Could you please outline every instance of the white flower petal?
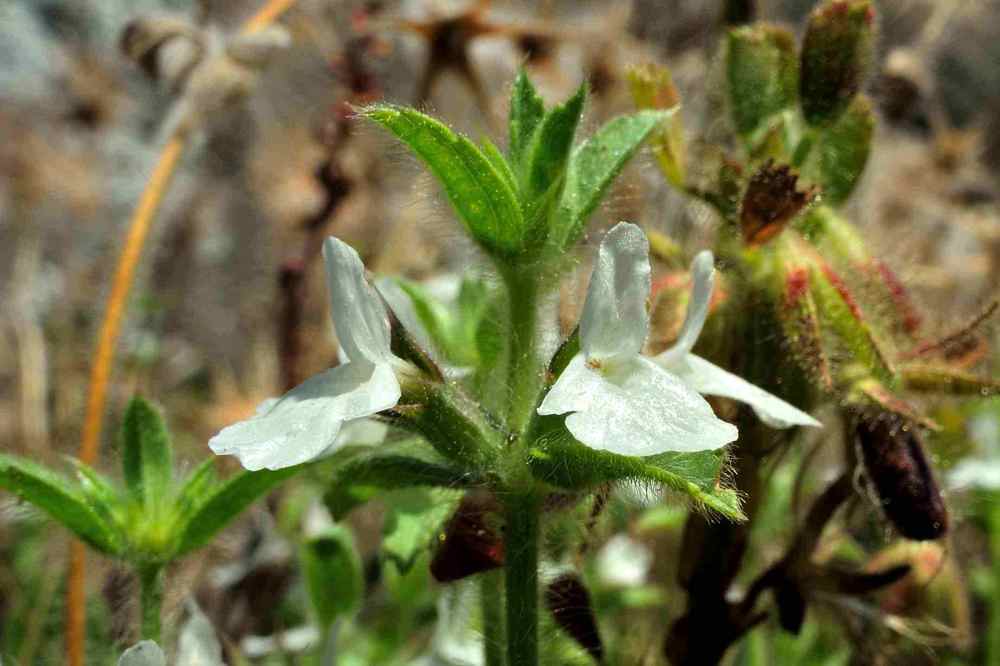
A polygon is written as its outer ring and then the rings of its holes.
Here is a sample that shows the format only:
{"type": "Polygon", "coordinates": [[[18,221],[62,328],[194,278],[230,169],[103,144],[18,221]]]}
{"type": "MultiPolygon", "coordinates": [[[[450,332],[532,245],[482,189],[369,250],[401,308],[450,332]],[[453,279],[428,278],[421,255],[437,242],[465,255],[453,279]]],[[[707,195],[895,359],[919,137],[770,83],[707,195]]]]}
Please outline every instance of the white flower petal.
{"type": "Polygon", "coordinates": [[[782,429],[797,426],[823,427],[821,423],[811,416],[778,397],[706,360],[693,354],[688,354],[678,360],[670,359],[665,353],[653,359],[659,364],[682,380],[698,393],[730,398],[750,405],[761,420],[770,427],[782,429]]]}
{"type": "Polygon", "coordinates": [[[971,458],[963,461],[953,467],[947,475],[948,487],[958,490],[969,488],[977,488],[991,491],[1000,489],[1000,460],[992,459],[971,458]]]}
{"type": "Polygon", "coordinates": [[[188,603],[189,615],[181,630],[178,641],[178,649],[175,664],[189,666],[224,666],[222,658],[222,648],[212,624],[193,600],[188,603]]]}
{"type": "Polygon", "coordinates": [[[390,331],[387,314],[378,294],[365,278],[364,267],[357,253],[348,245],[333,237],[328,237],[324,243],[323,252],[331,304],[331,313],[338,338],[348,358],[353,361],[365,361],[376,364],[388,361],[392,355],[390,349],[390,331]]]}
{"type": "Polygon", "coordinates": [[[117,663],[117,666],[166,666],[166,659],[164,654],[160,647],[154,642],[150,640],[144,640],[129,648],[122,654],[117,663]]]}
{"type": "Polygon", "coordinates": [[[684,322],[675,344],[663,354],[674,360],[681,358],[692,350],[702,330],[708,314],[715,280],[714,257],[710,251],[704,250],[696,255],[691,265],[692,288],[684,322]]]}
{"type": "Polygon", "coordinates": [[[581,347],[588,357],[594,359],[609,359],[617,356],[635,355],[640,352],[648,331],[648,316],[646,305],[650,290],[650,266],[648,256],[648,240],[637,226],[623,222],[608,231],[599,248],[580,322],[581,347]]]}
{"type": "Polygon", "coordinates": [[[617,535],[608,541],[597,555],[596,560],[597,575],[605,585],[617,587],[631,587],[643,584],[646,580],[653,562],[653,554],[646,545],[627,536],[617,535]]]}
{"type": "Polygon", "coordinates": [[[592,448],[626,455],[645,456],[671,451],[696,451],[716,449],[736,439],[738,429],[716,417],[706,401],[681,381],[647,359],[637,356],[594,369],[581,354],[573,358],[537,410],[541,414],[558,414],[572,412],[566,419],[566,427],[579,441],[592,448]]]}
{"type": "Polygon", "coordinates": [[[312,460],[331,452],[341,444],[338,436],[343,422],[371,415],[395,405],[400,398],[400,386],[391,367],[383,362],[375,365],[358,360],[318,374],[287,393],[270,407],[251,418],[225,428],[209,441],[209,447],[218,455],[236,455],[247,470],[284,468],[312,460]]]}
{"type": "Polygon", "coordinates": [[[389,427],[383,422],[368,418],[361,418],[346,422],[341,429],[337,438],[337,446],[371,446],[380,444],[385,440],[389,427]]]}

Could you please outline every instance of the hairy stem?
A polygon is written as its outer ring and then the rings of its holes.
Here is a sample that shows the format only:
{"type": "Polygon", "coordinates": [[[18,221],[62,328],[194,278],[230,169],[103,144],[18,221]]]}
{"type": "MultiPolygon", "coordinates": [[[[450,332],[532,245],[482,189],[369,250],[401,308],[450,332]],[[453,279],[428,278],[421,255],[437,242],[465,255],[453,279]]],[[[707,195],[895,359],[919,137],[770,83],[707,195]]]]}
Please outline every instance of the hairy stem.
{"type": "Polygon", "coordinates": [[[151,640],[161,643],[161,614],[164,592],[164,577],[162,567],[158,566],[145,567],[139,571],[140,587],[141,631],[141,638],[151,640]]]}
{"type": "Polygon", "coordinates": [[[506,499],[505,581],[507,608],[507,645],[508,663],[512,666],[536,666],[538,662],[538,562],[539,516],[540,503],[534,494],[513,494],[506,499]]]}
{"type": "Polygon", "coordinates": [[[505,642],[505,621],[503,609],[503,589],[501,572],[497,570],[484,573],[480,577],[480,589],[484,642],[484,666],[505,666],[504,646],[505,642]]]}
{"type": "Polygon", "coordinates": [[[508,425],[513,434],[520,436],[528,426],[542,385],[542,371],[538,346],[538,310],[539,286],[535,277],[530,270],[509,269],[504,273],[509,293],[511,329],[508,342],[509,350],[508,387],[510,391],[508,425]]]}

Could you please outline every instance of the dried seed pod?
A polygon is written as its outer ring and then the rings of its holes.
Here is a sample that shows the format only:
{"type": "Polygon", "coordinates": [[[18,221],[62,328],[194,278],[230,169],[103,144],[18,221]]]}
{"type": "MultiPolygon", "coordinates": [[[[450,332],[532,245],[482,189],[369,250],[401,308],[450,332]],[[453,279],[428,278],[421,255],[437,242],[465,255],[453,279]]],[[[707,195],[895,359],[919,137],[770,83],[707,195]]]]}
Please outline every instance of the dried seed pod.
{"type": "Polygon", "coordinates": [[[125,56],[139,65],[152,80],[161,81],[174,90],[181,88],[191,72],[203,58],[206,49],[203,35],[197,27],[181,19],[167,16],[140,18],[130,22],[121,33],[120,48],[125,56]]]}
{"type": "Polygon", "coordinates": [[[782,582],[774,588],[773,592],[778,611],[779,621],[784,630],[793,634],[799,634],[805,619],[807,608],[807,603],[796,581],[788,579],[782,582]]]}
{"type": "Polygon", "coordinates": [[[801,51],[800,80],[800,96],[803,115],[810,124],[819,125],[830,123],[838,118],[858,92],[872,56],[874,11],[869,0],[829,0],[815,9],[810,16],[801,51]]]}
{"type": "Polygon", "coordinates": [[[798,174],[792,171],[788,165],[776,165],[770,160],[753,174],[743,197],[740,214],[740,224],[744,240],[749,245],[761,245],[782,232],[787,224],[813,199],[814,190],[798,191],[797,186],[798,174]]]}
{"type": "Polygon", "coordinates": [[[855,426],[855,435],[868,475],[880,500],[885,515],[905,538],[915,540],[930,540],[938,538],[946,532],[948,524],[947,512],[937,484],[925,455],[914,424],[895,414],[881,413],[874,415],[868,414],[860,417],[855,426]]]}
{"type": "Polygon", "coordinates": [[[276,25],[272,25],[250,33],[246,33],[235,36],[226,46],[226,52],[229,57],[242,65],[259,70],[268,64],[276,55],[290,46],[292,40],[286,29],[276,25]]]}
{"type": "Polygon", "coordinates": [[[567,633],[599,663],[603,661],[603,645],[597,624],[589,593],[579,576],[574,573],[567,573],[558,577],[547,586],[545,592],[545,603],[557,625],[567,633]]]}
{"type": "Polygon", "coordinates": [[[503,566],[504,558],[504,541],[493,523],[497,506],[494,498],[476,493],[469,493],[463,499],[445,527],[443,538],[434,554],[430,566],[431,575],[439,582],[448,583],[503,566]]]}

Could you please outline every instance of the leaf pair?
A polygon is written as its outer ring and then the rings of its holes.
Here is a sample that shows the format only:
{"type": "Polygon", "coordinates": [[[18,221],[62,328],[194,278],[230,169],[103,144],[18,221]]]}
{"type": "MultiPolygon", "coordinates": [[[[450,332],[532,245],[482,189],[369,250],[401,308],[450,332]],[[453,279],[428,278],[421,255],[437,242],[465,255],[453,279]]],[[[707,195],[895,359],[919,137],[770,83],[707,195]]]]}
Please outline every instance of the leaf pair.
{"type": "Polygon", "coordinates": [[[209,459],[182,481],[174,480],[171,441],[165,425],[156,410],[140,398],[135,398],[127,408],[121,431],[124,489],[120,488],[85,464],[76,462],[76,481],[27,460],[0,454],[0,488],[6,489],[45,512],[99,552],[141,563],[164,563],[177,558],[203,545],[250,504],[298,470],[294,468],[277,472],[244,472],[220,483],[209,459]]]}
{"type": "Polygon", "coordinates": [[[628,456],[592,449],[575,441],[556,419],[545,417],[538,422],[544,432],[537,440],[538,444],[531,452],[532,473],[540,480],[557,487],[576,490],[592,489],[609,482],[628,481],[655,485],[686,495],[698,506],[737,521],[745,520],[737,492],[720,484],[726,454],[721,451],[706,451],[694,453],[671,452],[645,457],[628,456]]]}
{"type": "Polygon", "coordinates": [[[584,87],[565,103],[547,111],[527,76],[521,71],[514,84],[511,103],[509,149],[507,158],[487,139],[481,148],[436,120],[413,109],[389,105],[375,105],[362,113],[391,131],[415,153],[442,184],[445,194],[467,231],[491,256],[508,263],[522,256],[535,257],[547,247],[559,254],[580,238],[585,223],[618,173],[651,133],[671,112],[645,111],[612,120],[576,149],[571,148],[587,96],[584,87]]]}

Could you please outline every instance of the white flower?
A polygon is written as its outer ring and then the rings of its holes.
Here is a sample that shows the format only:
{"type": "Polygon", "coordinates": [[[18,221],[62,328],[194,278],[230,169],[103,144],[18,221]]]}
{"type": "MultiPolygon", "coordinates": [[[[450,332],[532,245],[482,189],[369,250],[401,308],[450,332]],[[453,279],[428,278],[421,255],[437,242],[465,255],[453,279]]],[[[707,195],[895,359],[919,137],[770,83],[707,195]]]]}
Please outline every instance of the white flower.
{"type": "Polygon", "coordinates": [[[640,355],[648,330],[646,303],[650,288],[650,270],[647,240],[638,227],[622,222],[610,230],[600,246],[580,324],[581,352],[569,363],[538,409],[539,414],[568,414],[565,425],[578,440],[593,448],[624,454],[644,456],[670,451],[695,451],[716,449],[736,439],[737,428],[717,418],[701,394],[724,396],[748,403],[763,421],[773,427],[800,425],[820,426],[819,422],[786,402],[691,353],[707,316],[714,283],[713,257],[710,252],[702,252],[694,259],[692,296],[680,336],[673,347],[651,360],[640,355]]]}
{"type": "MultiPolygon", "coordinates": [[[[222,649],[211,623],[193,600],[188,602],[189,616],[180,631],[176,657],[173,663],[179,666],[223,666],[222,649]]],[[[126,650],[119,659],[118,666],[166,666],[166,658],[161,648],[152,640],[143,640],[126,650]]]]}
{"type": "Polygon", "coordinates": [[[699,253],[692,263],[692,292],[685,320],[678,338],[673,347],[658,355],[653,360],[699,393],[730,398],[750,405],[765,424],[775,428],[786,428],[799,425],[818,427],[822,424],[809,415],[781,399],[696,355],[691,353],[708,315],[715,277],[714,260],[712,253],[706,250],[699,253]]]}
{"type": "Polygon", "coordinates": [[[333,321],[347,362],[310,378],[278,399],[263,403],[254,417],[225,428],[209,441],[209,447],[218,455],[236,455],[247,470],[284,468],[319,458],[332,452],[345,441],[340,435],[344,426],[396,405],[400,397],[400,386],[392,366],[400,361],[390,351],[390,330],[386,311],[376,291],[365,279],[363,265],[355,250],[333,237],[326,240],[323,248],[333,321]]]}
{"type": "Polygon", "coordinates": [[[640,585],[645,582],[653,562],[653,555],[649,548],[641,543],[623,535],[617,535],[607,542],[599,552],[596,559],[597,574],[601,581],[606,585],[614,587],[632,587],[640,585]]]}
{"type": "Polygon", "coordinates": [[[620,223],[608,232],[600,246],[580,323],[581,351],[569,363],[537,409],[540,415],[569,414],[564,423],[577,440],[593,448],[628,455],[647,456],[669,451],[697,451],[718,448],[736,439],[737,429],[716,417],[708,403],[680,379],[641,355],[649,324],[646,303],[650,288],[650,270],[647,240],[639,228],[627,223],[620,223]]]}

